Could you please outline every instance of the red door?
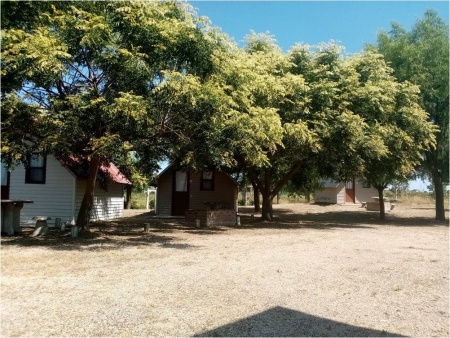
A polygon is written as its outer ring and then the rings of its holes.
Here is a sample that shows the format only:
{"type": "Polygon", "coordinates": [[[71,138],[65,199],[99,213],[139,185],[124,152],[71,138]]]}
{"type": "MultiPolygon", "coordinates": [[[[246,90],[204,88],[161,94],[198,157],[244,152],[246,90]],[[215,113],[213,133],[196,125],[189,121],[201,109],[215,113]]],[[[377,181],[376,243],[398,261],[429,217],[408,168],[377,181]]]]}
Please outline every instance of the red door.
{"type": "Polygon", "coordinates": [[[189,208],[189,176],[188,172],[182,171],[174,171],[173,177],[172,202],[172,215],[185,215],[185,211],[189,208]]]}
{"type": "Polygon", "coordinates": [[[345,202],[348,203],[355,203],[355,181],[353,178],[353,180],[346,182],[345,195],[345,202]]]}

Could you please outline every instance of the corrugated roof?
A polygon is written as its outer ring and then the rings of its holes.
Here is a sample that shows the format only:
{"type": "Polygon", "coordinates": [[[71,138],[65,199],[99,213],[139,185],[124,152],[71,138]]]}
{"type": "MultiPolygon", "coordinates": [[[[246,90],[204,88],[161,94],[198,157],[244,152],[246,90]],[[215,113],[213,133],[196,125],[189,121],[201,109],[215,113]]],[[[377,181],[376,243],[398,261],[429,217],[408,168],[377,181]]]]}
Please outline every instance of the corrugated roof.
{"type": "Polygon", "coordinates": [[[322,187],[325,188],[336,188],[339,184],[340,183],[335,181],[328,179],[330,180],[325,180],[321,182],[322,187]]]}
{"type": "MultiPolygon", "coordinates": [[[[84,159],[71,156],[67,157],[57,157],[61,164],[71,171],[76,177],[83,178],[87,178],[89,173],[89,159],[84,159]]],[[[124,174],[111,162],[107,164],[101,164],[99,169],[99,173],[104,176],[111,181],[122,184],[130,185],[132,184],[124,174]]]]}

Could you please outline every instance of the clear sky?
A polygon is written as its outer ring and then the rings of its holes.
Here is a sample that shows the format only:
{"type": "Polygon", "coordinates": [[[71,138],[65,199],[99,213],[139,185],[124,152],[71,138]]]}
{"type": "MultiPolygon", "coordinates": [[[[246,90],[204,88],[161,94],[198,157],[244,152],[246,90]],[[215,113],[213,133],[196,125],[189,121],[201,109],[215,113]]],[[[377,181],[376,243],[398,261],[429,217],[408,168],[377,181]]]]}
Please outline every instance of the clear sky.
{"type": "MultiPolygon", "coordinates": [[[[391,26],[391,22],[396,22],[409,31],[417,20],[422,18],[427,9],[434,9],[445,22],[449,24],[449,1],[443,1],[191,1],[187,1],[195,8],[200,16],[207,16],[214,26],[218,26],[241,46],[244,42],[244,38],[252,30],[258,33],[270,32],[275,38],[282,49],[286,52],[296,43],[313,45],[334,40],[345,47],[346,53],[357,53],[363,50],[365,43],[376,43],[377,33],[382,30],[389,31],[391,26]]],[[[418,180],[410,182],[410,189],[426,190],[429,183],[418,180]]]]}
{"type": "Polygon", "coordinates": [[[422,18],[426,9],[435,9],[448,25],[449,19],[449,1],[443,1],[191,1],[187,1],[196,9],[199,15],[209,17],[214,26],[218,26],[242,46],[244,37],[253,30],[257,33],[270,32],[284,51],[288,51],[296,42],[312,45],[331,40],[337,41],[346,48],[347,53],[356,53],[362,50],[365,43],[375,43],[377,34],[381,30],[390,31],[390,22],[395,21],[408,30],[412,27],[415,21],[422,18]]]}

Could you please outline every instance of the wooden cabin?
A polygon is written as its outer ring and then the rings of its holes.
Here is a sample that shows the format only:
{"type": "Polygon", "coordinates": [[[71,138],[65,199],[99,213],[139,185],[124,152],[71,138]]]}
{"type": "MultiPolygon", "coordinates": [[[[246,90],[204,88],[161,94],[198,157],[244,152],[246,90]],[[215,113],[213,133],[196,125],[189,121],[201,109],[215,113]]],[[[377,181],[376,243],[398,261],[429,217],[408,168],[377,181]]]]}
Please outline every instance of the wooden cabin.
{"type": "Polygon", "coordinates": [[[178,170],[172,165],[163,170],[157,177],[156,180],[157,191],[155,213],[161,216],[184,216],[187,210],[232,210],[237,213],[238,184],[231,176],[224,172],[216,169],[204,171],[184,170],[178,170]]]}

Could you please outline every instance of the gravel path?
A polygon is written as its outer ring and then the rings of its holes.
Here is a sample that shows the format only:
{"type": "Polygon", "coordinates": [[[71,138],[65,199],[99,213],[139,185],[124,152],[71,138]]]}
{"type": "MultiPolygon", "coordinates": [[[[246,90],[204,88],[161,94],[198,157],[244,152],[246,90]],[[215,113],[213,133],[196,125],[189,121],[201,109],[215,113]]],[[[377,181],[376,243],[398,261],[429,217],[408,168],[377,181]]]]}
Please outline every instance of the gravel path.
{"type": "Polygon", "coordinates": [[[47,238],[31,238],[27,235],[2,238],[1,293],[1,336],[65,336],[69,337],[104,336],[122,337],[133,336],[422,336],[448,337],[449,250],[448,225],[434,222],[432,209],[413,206],[398,208],[388,214],[388,222],[380,223],[375,214],[356,207],[340,206],[286,205],[275,206],[277,217],[274,223],[262,222],[250,216],[251,208],[241,211],[243,227],[223,227],[201,230],[187,227],[179,220],[152,220],[148,214],[132,215],[117,222],[105,223],[93,228],[92,233],[76,239],[61,235],[54,230],[47,238]],[[152,222],[151,232],[145,233],[142,229],[144,222],[152,222]]]}

